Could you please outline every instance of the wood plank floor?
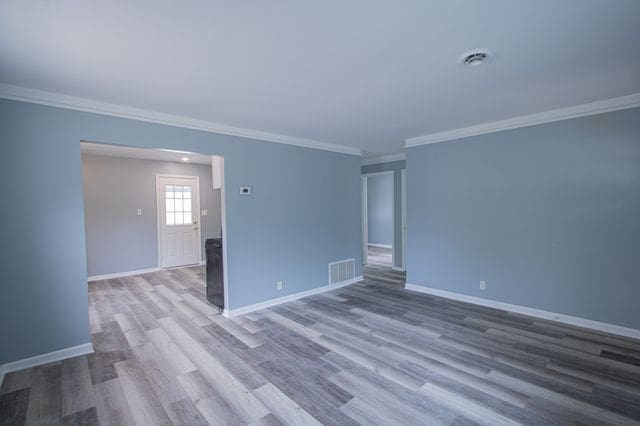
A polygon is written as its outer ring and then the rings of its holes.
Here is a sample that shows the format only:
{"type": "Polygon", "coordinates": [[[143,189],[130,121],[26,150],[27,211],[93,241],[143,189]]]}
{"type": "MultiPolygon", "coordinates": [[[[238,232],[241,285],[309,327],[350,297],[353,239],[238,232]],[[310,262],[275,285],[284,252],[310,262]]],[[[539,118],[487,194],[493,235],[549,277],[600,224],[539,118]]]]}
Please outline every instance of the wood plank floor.
{"type": "Polygon", "coordinates": [[[204,301],[203,267],[195,267],[90,283],[90,317],[94,354],[8,374],[0,390],[0,420],[2,424],[381,424],[640,424],[640,341],[600,333],[404,290],[404,275],[381,267],[365,267],[365,280],[352,286],[230,319],[223,318],[204,301]]]}
{"type": "Polygon", "coordinates": [[[373,266],[392,266],[392,249],[390,248],[376,247],[369,245],[368,250],[367,257],[368,265],[373,266]]]}

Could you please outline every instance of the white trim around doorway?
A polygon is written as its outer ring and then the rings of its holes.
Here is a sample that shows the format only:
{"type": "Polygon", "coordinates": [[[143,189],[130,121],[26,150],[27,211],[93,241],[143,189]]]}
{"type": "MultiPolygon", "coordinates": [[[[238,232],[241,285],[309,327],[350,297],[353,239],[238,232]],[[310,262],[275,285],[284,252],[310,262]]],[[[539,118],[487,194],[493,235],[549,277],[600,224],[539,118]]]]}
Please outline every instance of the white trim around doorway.
{"type": "Polygon", "coordinates": [[[363,260],[363,264],[368,264],[368,246],[374,244],[369,244],[368,239],[368,201],[367,197],[368,189],[368,178],[371,177],[386,175],[391,175],[393,180],[392,189],[392,243],[391,247],[392,255],[391,266],[395,266],[395,183],[395,172],[392,170],[386,171],[361,174],[361,189],[362,211],[362,240],[363,260]]]}
{"type": "Polygon", "coordinates": [[[401,245],[402,249],[402,263],[401,270],[406,272],[406,250],[407,228],[407,199],[406,176],[406,168],[401,170],[401,231],[402,241],[401,245]]]}

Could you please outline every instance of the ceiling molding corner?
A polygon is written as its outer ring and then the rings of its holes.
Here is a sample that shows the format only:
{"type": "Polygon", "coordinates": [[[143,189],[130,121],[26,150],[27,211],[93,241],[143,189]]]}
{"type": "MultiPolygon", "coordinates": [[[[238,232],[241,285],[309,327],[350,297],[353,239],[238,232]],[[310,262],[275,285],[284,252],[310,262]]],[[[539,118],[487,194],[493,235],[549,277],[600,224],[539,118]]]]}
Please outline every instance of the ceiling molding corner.
{"type": "Polygon", "coordinates": [[[361,165],[368,165],[384,163],[395,161],[400,161],[406,159],[406,154],[404,152],[400,153],[392,154],[380,156],[367,158],[362,159],[361,165]]]}
{"type": "Polygon", "coordinates": [[[77,97],[0,83],[0,98],[61,108],[141,121],[214,133],[297,146],[359,156],[361,156],[361,150],[357,148],[318,141],[310,139],[294,137],[256,130],[236,127],[170,114],[121,105],[103,102],[77,97]]]}
{"type": "Polygon", "coordinates": [[[491,122],[435,133],[405,139],[405,148],[441,142],[513,129],[575,118],[631,108],[640,107],[640,93],[628,95],[564,108],[555,109],[544,112],[514,117],[508,119],[491,122]]]}

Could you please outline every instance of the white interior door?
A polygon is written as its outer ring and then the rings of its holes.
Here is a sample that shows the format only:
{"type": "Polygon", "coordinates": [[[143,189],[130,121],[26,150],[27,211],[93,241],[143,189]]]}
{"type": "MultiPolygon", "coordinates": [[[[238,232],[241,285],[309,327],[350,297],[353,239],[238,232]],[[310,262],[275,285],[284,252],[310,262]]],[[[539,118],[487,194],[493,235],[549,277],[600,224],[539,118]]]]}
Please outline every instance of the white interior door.
{"type": "Polygon", "coordinates": [[[200,262],[200,247],[199,186],[198,177],[158,175],[157,179],[159,232],[160,254],[160,267],[166,268],[196,264],[200,262]]]}

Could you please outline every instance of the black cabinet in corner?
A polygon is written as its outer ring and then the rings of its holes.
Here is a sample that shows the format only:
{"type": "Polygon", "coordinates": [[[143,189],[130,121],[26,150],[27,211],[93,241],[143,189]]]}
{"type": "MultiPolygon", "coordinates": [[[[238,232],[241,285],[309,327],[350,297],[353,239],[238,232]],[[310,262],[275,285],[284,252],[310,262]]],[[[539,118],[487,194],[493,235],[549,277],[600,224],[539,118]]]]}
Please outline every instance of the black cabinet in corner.
{"type": "Polygon", "coordinates": [[[216,238],[212,239],[207,239],[205,243],[206,259],[207,257],[206,268],[206,296],[208,301],[222,309],[224,308],[224,292],[223,269],[223,243],[222,238],[216,238]]]}

